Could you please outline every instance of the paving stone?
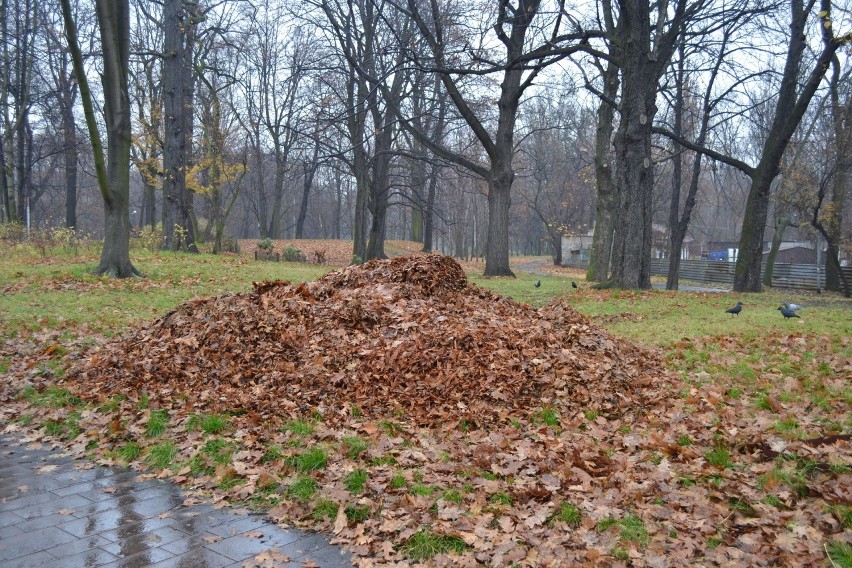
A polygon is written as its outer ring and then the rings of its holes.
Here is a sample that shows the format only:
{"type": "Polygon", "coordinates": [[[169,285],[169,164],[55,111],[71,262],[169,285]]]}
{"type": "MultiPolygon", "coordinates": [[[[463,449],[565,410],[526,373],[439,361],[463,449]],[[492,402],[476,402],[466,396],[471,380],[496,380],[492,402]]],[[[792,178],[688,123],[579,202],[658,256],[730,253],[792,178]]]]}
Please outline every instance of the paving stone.
{"type": "Polygon", "coordinates": [[[81,568],[79,567],[93,568],[118,561],[120,558],[100,548],[95,548],[74,554],[69,553],[58,558],[46,561],[38,566],[46,568],[81,568]]]}
{"type": "Polygon", "coordinates": [[[150,568],[223,568],[232,564],[234,561],[227,557],[206,549],[197,549],[194,553],[175,557],[155,564],[150,568]]]}
{"type": "Polygon", "coordinates": [[[3,568],[29,568],[33,566],[51,566],[57,559],[51,555],[45,552],[40,552],[32,554],[10,560],[3,560],[2,563],[3,568]]]}
{"type": "Polygon", "coordinates": [[[162,549],[156,548],[147,550],[131,555],[122,557],[118,560],[104,565],[103,566],[107,568],[147,568],[153,564],[169,559],[175,556],[162,549]]]}
{"type": "Polygon", "coordinates": [[[209,529],[208,530],[214,534],[225,537],[232,537],[244,532],[251,531],[266,524],[266,520],[258,516],[250,516],[245,517],[237,517],[209,529]]]}
{"type": "Polygon", "coordinates": [[[0,565],[4,565],[6,561],[14,559],[38,552],[44,551],[64,543],[72,541],[76,538],[73,535],[55,527],[50,527],[44,529],[22,534],[5,539],[0,540],[0,565]]]}
{"type": "Polygon", "coordinates": [[[258,515],[245,515],[229,509],[218,509],[204,503],[187,507],[183,506],[184,498],[179,488],[163,480],[139,480],[139,473],[124,468],[102,467],[78,469],[75,461],[47,445],[30,448],[15,446],[15,436],[0,435],[0,563],[2,567],[76,568],[82,566],[108,568],[216,568],[235,567],[274,547],[293,560],[288,566],[297,566],[309,559],[326,568],[351,567],[349,555],[329,544],[323,535],[279,528],[258,515]]]}
{"type": "Polygon", "coordinates": [[[91,502],[83,497],[75,495],[64,497],[58,497],[53,494],[53,498],[45,502],[23,508],[16,509],[16,514],[27,520],[50,515],[55,514],[60,511],[70,511],[87,506],[91,502]]]}

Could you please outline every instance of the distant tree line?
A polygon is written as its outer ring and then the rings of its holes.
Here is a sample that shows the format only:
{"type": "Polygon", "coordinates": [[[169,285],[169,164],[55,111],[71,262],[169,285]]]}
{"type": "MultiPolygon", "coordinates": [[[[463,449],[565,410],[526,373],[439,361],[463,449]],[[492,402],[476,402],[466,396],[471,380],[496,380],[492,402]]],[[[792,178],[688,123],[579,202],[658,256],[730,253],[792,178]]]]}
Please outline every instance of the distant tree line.
{"type": "Polygon", "coordinates": [[[561,263],[561,236],[594,232],[587,278],[617,288],[649,288],[652,250],[661,251],[670,261],[668,288],[677,289],[681,249],[694,240],[739,242],[735,290],[760,291],[764,241],[780,243],[785,230],[817,235],[827,244],[826,267],[829,288],[841,288],[839,257],[849,249],[852,85],[850,6],[830,1],[603,0],[582,9],[562,1],[306,0],[145,1],[0,0],[0,90],[5,101],[0,146],[0,222],[38,227],[64,225],[105,238],[99,272],[120,276],[136,274],[126,250],[131,226],[159,228],[164,248],[197,252],[201,242],[220,252],[225,238],[334,238],[352,240],[354,263],[385,256],[385,239],[410,239],[458,257],[484,257],[486,275],[510,275],[509,254],[550,254],[561,263]]]}

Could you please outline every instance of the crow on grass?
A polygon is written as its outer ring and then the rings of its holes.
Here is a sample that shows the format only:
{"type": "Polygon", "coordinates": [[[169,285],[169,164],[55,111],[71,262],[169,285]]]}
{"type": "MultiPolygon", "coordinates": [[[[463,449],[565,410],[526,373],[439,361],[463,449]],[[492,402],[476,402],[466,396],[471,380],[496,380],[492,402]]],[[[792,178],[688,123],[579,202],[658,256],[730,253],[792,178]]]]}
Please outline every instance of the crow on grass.
{"type": "Polygon", "coordinates": [[[741,302],[737,302],[735,306],[732,307],[725,310],[726,313],[729,313],[733,315],[738,315],[742,310],[743,305],[741,302]]]}
{"type": "Polygon", "coordinates": [[[777,308],[783,316],[785,320],[791,318],[801,318],[794,310],[783,307],[785,306],[781,306],[777,308]]]}

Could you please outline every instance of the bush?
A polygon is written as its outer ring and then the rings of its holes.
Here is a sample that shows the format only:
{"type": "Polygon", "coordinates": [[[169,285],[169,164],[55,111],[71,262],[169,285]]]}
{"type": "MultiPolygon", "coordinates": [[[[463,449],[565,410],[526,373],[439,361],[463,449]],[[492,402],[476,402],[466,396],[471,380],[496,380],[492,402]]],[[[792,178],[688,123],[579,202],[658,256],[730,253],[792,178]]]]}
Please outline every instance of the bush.
{"type": "Polygon", "coordinates": [[[161,226],[147,226],[140,229],[134,229],[131,235],[130,246],[131,250],[147,250],[151,252],[155,252],[161,249],[165,240],[165,236],[161,226]]]}
{"type": "Polygon", "coordinates": [[[222,245],[222,251],[230,253],[239,253],[240,251],[238,238],[232,236],[225,239],[222,245]]]}
{"type": "Polygon", "coordinates": [[[257,246],[258,249],[269,253],[273,252],[274,248],[274,244],[271,239],[267,238],[258,241],[257,246]]]}
{"type": "Polygon", "coordinates": [[[293,245],[288,245],[283,251],[283,256],[285,261],[292,262],[305,262],[306,258],[303,254],[301,250],[292,246],[293,245]]]}

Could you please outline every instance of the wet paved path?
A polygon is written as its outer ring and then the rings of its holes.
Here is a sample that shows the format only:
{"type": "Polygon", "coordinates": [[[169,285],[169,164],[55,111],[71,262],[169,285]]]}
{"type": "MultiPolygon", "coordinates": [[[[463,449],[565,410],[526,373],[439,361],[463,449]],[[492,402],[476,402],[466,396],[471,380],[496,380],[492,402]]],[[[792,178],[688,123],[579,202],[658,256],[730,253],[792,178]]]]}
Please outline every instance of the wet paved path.
{"type": "Polygon", "coordinates": [[[177,486],[162,480],[136,481],[138,473],[125,468],[96,466],[91,469],[78,469],[74,460],[43,449],[33,450],[15,444],[16,438],[4,434],[0,439],[0,565],[4,568],[79,568],[83,567],[232,568],[247,566],[280,567],[316,566],[334,568],[351,566],[348,554],[329,544],[323,535],[279,528],[259,515],[239,514],[227,509],[216,509],[206,504],[183,506],[184,497],[177,486]]]}

